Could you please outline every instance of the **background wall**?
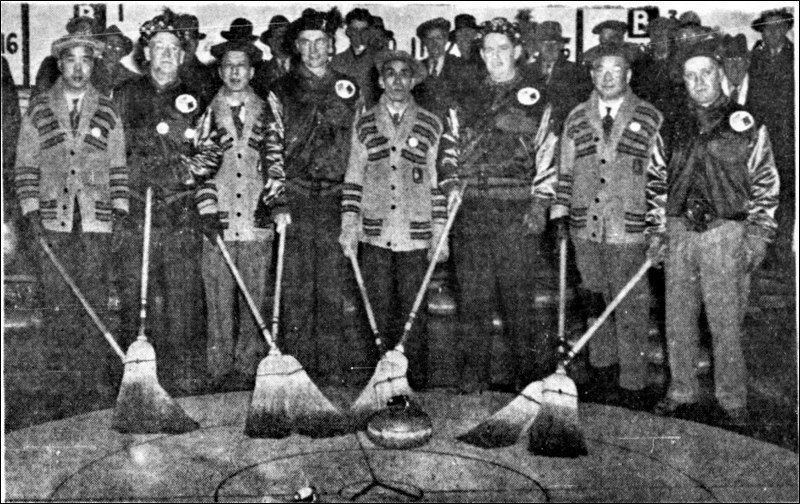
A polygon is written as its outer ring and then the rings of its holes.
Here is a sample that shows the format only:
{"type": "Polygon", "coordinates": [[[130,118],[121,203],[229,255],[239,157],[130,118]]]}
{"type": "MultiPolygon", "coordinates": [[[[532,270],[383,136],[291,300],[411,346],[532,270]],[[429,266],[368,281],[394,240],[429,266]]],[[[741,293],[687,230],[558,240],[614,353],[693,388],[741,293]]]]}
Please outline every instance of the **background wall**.
{"type": "MultiPolygon", "coordinates": [[[[303,9],[309,6],[319,9],[327,9],[334,5],[338,6],[344,16],[354,7],[366,7],[375,15],[383,17],[386,27],[395,32],[398,48],[410,51],[417,26],[425,20],[441,16],[451,20],[459,13],[472,13],[480,22],[496,16],[514,17],[520,8],[530,8],[534,21],[555,20],[562,24],[565,35],[572,39],[568,45],[573,60],[575,52],[576,11],[584,7],[584,50],[597,44],[597,36],[591,33],[592,27],[602,20],[615,19],[627,22],[629,9],[650,6],[657,7],[663,17],[672,8],[679,14],[688,10],[697,11],[705,25],[718,26],[732,34],[745,33],[751,47],[760,37],[750,27],[750,23],[764,9],[793,5],[787,2],[763,2],[735,3],[731,9],[724,9],[726,3],[668,2],[641,3],[637,2],[616,2],[618,6],[594,5],[590,2],[569,2],[565,5],[555,6],[534,2],[488,2],[481,4],[470,2],[452,2],[448,4],[390,3],[273,2],[267,3],[171,2],[84,4],[35,2],[29,3],[30,37],[30,79],[33,80],[41,60],[49,54],[51,42],[64,34],[66,22],[76,11],[89,12],[98,5],[105,5],[106,27],[115,24],[136,42],[140,24],[159,13],[163,5],[169,5],[174,11],[193,13],[198,16],[204,33],[209,35],[201,43],[198,53],[201,60],[210,61],[209,47],[223,40],[219,32],[229,29],[231,21],[240,16],[253,21],[257,35],[266,29],[272,15],[282,14],[292,20],[299,16],[303,9]]],[[[16,84],[23,84],[21,3],[2,2],[3,54],[9,62],[16,84]]],[[[341,29],[337,38],[337,50],[342,51],[348,47],[348,41],[341,29]]],[[[648,38],[635,38],[636,43],[646,43],[648,38]]],[[[421,45],[418,39],[415,44],[418,58],[421,45]]],[[[271,57],[267,48],[263,46],[267,60],[271,57]]],[[[788,35],[794,41],[794,29],[788,35]]]]}

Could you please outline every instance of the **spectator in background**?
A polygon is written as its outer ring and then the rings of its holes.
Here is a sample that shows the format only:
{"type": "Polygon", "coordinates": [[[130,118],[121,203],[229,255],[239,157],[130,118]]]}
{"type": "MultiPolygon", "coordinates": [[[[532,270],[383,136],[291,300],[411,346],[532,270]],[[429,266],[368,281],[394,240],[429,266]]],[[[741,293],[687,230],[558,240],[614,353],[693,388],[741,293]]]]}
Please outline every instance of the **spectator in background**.
{"type": "Polygon", "coordinates": [[[797,132],[795,128],[795,100],[794,81],[796,74],[794,55],[794,45],[786,35],[793,25],[793,14],[786,9],[764,11],[752,24],[752,29],[761,33],[762,39],[756,43],[752,51],[749,73],[750,77],[749,109],[766,125],[770,134],[776,164],[781,182],[780,201],[777,212],[778,234],[775,246],[771,248],[764,267],[772,269],[778,278],[794,278],[794,262],[791,247],[792,233],[795,223],[796,192],[795,139],[797,132]]]}
{"type": "Polygon", "coordinates": [[[679,80],[680,66],[675,60],[675,39],[679,25],[676,19],[660,17],[650,21],[647,28],[647,32],[650,39],[645,57],[634,71],[631,81],[631,88],[636,95],[652,104],[664,114],[664,120],[668,122],[676,109],[681,107],[685,101],[685,88],[679,80]]]}
{"type": "Polygon", "coordinates": [[[252,84],[258,95],[265,98],[273,82],[287,74],[291,70],[292,64],[291,49],[287,47],[285,39],[289,24],[288,19],[282,15],[275,15],[270,20],[268,29],[260,35],[260,41],[269,47],[271,52],[271,58],[264,67],[263,72],[255,76],[252,84]]]}
{"type": "Polygon", "coordinates": [[[416,32],[428,54],[427,58],[423,62],[428,72],[427,78],[413,89],[414,99],[421,107],[436,114],[440,119],[444,120],[447,109],[460,100],[464,82],[458,58],[446,52],[451,25],[449,21],[443,18],[436,18],[424,22],[418,26],[416,32]]]}
{"type": "Polygon", "coordinates": [[[454,22],[455,28],[449,33],[449,43],[457,45],[460,56],[461,62],[472,65],[479,65],[482,63],[480,59],[480,43],[478,31],[478,27],[475,17],[469,14],[460,14],[455,17],[454,22]]]}
{"type": "Polygon", "coordinates": [[[534,35],[537,24],[532,18],[530,9],[520,9],[516,14],[515,19],[519,26],[521,41],[523,52],[521,56],[521,61],[525,64],[533,64],[537,58],[534,35]]]}
{"type": "Polygon", "coordinates": [[[98,84],[98,89],[104,94],[108,96],[113,96],[113,91],[118,88],[126,81],[136,78],[141,74],[130,70],[120,61],[133,51],[133,43],[131,39],[124,35],[116,25],[113,25],[100,35],[100,39],[105,42],[105,47],[102,60],[99,61],[106,70],[102,73],[104,82],[98,84]]]}
{"type": "Polygon", "coordinates": [[[365,105],[369,108],[374,105],[377,93],[376,89],[378,76],[374,67],[375,54],[369,46],[373,17],[367,9],[357,8],[350,11],[345,18],[345,33],[348,37],[350,42],[349,48],[343,52],[336,54],[331,61],[331,67],[335,70],[352,78],[359,85],[365,105]]]}
{"type": "Polygon", "coordinates": [[[181,81],[194,90],[206,104],[210,102],[222,84],[221,79],[215,69],[214,65],[207,65],[201,62],[196,55],[200,40],[204,40],[207,35],[200,32],[198,17],[190,14],[179,14],[176,21],[176,29],[182,31],[185,42],[185,53],[184,60],[180,67],[179,76],[181,81]]]}
{"type": "Polygon", "coordinates": [[[740,34],[733,36],[726,34],[721,39],[719,50],[725,77],[721,83],[723,92],[733,102],[743,106],[749,106],[748,102],[750,86],[750,77],[748,72],[750,65],[750,54],[747,47],[746,35],[740,34]]]}
{"type": "Polygon", "coordinates": [[[610,47],[620,47],[626,54],[626,59],[630,62],[632,67],[635,67],[644,56],[644,50],[642,46],[625,41],[625,35],[628,29],[628,25],[624,22],[615,20],[607,20],[598,24],[592,29],[592,33],[598,36],[599,44],[591,48],[584,53],[582,57],[582,64],[590,71],[593,67],[593,61],[600,53],[610,47]]]}
{"type": "Polygon", "coordinates": [[[396,45],[396,41],[394,38],[394,32],[386,29],[384,23],[383,18],[378,16],[373,16],[372,21],[372,25],[370,26],[368,38],[368,44],[371,50],[376,54],[389,49],[392,44],[396,45]]]}

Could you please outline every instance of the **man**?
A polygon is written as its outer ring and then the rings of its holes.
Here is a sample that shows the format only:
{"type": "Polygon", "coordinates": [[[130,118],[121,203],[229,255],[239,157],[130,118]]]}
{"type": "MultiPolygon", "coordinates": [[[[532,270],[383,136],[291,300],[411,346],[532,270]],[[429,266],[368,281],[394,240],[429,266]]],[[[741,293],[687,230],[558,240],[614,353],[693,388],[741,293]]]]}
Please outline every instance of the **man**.
{"type": "Polygon", "coordinates": [[[366,107],[372,107],[377,99],[377,76],[374,69],[375,53],[369,48],[370,29],[374,18],[367,9],[357,8],[350,11],[345,18],[345,33],[349,39],[350,44],[348,49],[334,56],[331,61],[331,68],[352,78],[359,87],[366,107]]]}
{"type": "MultiPolygon", "coordinates": [[[[402,331],[390,325],[395,319],[403,320],[410,312],[427,268],[428,261],[441,235],[446,217],[446,200],[437,187],[436,161],[442,128],[438,118],[416,105],[411,95],[412,86],[425,79],[425,67],[405,51],[388,51],[377,56],[376,67],[380,75],[380,85],[384,92],[377,105],[359,117],[354,126],[349,160],[342,200],[342,232],[339,240],[346,257],[356,256],[359,242],[364,243],[360,260],[379,331],[389,348],[393,348],[402,331]]],[[[413,388],[425,387],[427,356],[426,352],[425,317],[422,309],[406,345],[406,352],[409,357],[409,379],[413,388]]],[[[438,260],[444,261],[447,257],[445,252],[438,260]]]]}
{"type": "Polygon", "coordinates": [[[568,61],[564,46],[570,39],[562,36],[562,28],[559,22],[553,21],[542,21],[535,29],[532,35],[534,53],[536,57],[535,61],[527,68],[538,81],[538,89],[543,90],[545,98],[553,107],[553,113],[552,117],[554,133],[559,135],[564,121],[571,110],[580,103],[587,99],[592,88],[590,79],[579,68],[576,64],[568,61]]]}
{"type": "Polygon", "coordinates": [[[479,27],[474,16],[467,14],[458,14],[454,20],[454,29],[450,32],[448,41],[458,48],[461,62],[478,65],[481,64],[479,53],[479,38],[478,33],[479,27]]]}
{"type": "MultiPolygon", "coordinates": [[[[583,287],[591,293],[590,308],[592,322],[621,290],[648,257],[658,260],[661,253],[666,172],[660,131],[662,114],[650,104],[636,97],[627,86],[632,74],[626,52],[621,46],[606,46],[595,54],[591,76],[595,87],[591,97],[572,111],[566,121],[562,135],[556,204],[551,209],[551,219],[557,219],[562,236],[568,225],[576,253],[576,262],[581,275],[583,287]]],[[[653,404],[655,389],[648,386],[647,375],[646,345],[649,326],[649,289],[645,282],[639,282],[625,298],[611,317],[589,341],[589,362],[594,369],[591,397],[635,409],[649,409],[653,404]]]]}
{"type": "Polygon", "coordinates": [[[731,100],[722,92],[723,69],[717,54],[717,41],[711,37],[696,45],[683,63],[684,77],[691,104],[677,122],[668,166],[666,288],[666,331],[671,379],[666,398],[655,408],[658,414],[692,415],[701,398],[695,363],[699,337],[698,320],[703,305],[713,340],[715,396],[724,413],[723,423],[737,429],[747,425],[747,373],[742,350],[742,324],[747,309],[750,275],[764,257],[767,243],[774,238],[776,227],[774,213],[778,203],[779,183],[767,129],[744,108],[731,100]]]}
{"type": "Polygon", "coordinates": [[[121,63],[122,58],[131,53],[133,49],[133,43],[130,38],[124,35],[116,25],[112,25],[101,35],[101,39],[105,42],[105,48],[102,59],[100,61],[105,69],[103,82],[98,85],[98,89],[106,95],[113,98],[113,91],[118,88],[127,81],[139,77],[138,73],[131,70],[121,63]]]}
{"type": "MultiPolygon", "coordinates": [[[[332,69],[329,64],[329,57],[336,31],[341,23],[341,16],[336,8],[327,13],[307,9],[291,25],[287,36],[302,61],[274,84],[269,104],[276,108],[275,115],[283,120],[284,136],[270,143],[269,150],[283,154],[265,162],[269,171],[285,159],[286,197],[278,196],[274,203],[276,211],[287,205],[293,224],[287,234],[283,296],[282,330],[278,335],[282,350],[296,356],[317,383],[340,384],[347,375],[349,360],[358,357],[345,346],[343,339],[343,314],[346,273],[348,269],[337,243],[340,226],[340,195],[348,158],[350,134],[358,98],[358,86],[346,76],[332,69]]],[[[267,192],[268,197],[278,193],[280,186],[276,184],[267,192]]]]}
{"type": "Polygon", "coordinates": [[[461,87],[464,77],[458,58],[445,52],[451,25],[449,21],[443,18],[436,18],[425,22],[419,25],[416,32],[429,56],[423,62],[428,72],[428,77],[414,89],[413,94],[416,101],[421,107],[432,112],[444,121],[447,109],[454,107],[456,102],[460,99],[461,87]]]}
{"type": "Polygon", "coordinates": [[[196,16],[189,14],[179,14],[176,20],[176,29],[182,32],[182,37],[184,41],[184,58],[179,71],[180,79],[202,97],[204,103],[208,104],[222,85],[219,76],[212,65],[207,65],[200,61],[196,54],[200,40],[206,39],[206,34],[200,32],[199,21],[196,16]]]}
{"type": "Polygon", "coordinates": [[[643,46],[625,41],[625,35],[628,29],[628,25],[624,22],[615,20],[606,20],[596,25],[592,30],[592,34],[598,35],[599,44],[591,48],[584,53],[581,61],[590,72],[593,68],[593,61],[599,55],[601,50],[610,47],[620,47],[625,53],[626,58],[635,66],[644,55],[643,46]]]}
{"type": "Polygon", "coordinates": [[[727,34],[722,37],[718,51],[721,58],[725,77],[721,83],[723,92],[731,101],[743,106],[749,106],[748,100],[750,89],[750,77],[748,72],[750,65],[750,54],[748,50],[746,37],[742,34],[732,36],[727,34]]]}
{"type": "Polygon", "coordinates": [[[794,77],[796,73],[793,44],[786,35],[793,25],[793,15],[786,8],[763,12],[752,24],[752,29],[761,33],[762,38],[753,48],[749,73],[751,80],[750,102],[748,107],[767,128],[772,138],[776,165],[781,182],[780,203],[776,215],[779,227],[775,246],[770,247],[770,253],[764,267],[770,267],[776,274],[776,278],[794,278],[793,268],[795,263],[791,249],[792,236],[795,223],[796,194],[795,141],[795,106],[794,77]]]}
{"type": "MultiPolygon", "coordinates": [[[[192,197],[196,176],[205,175],[216,166],[220,153],[212,152],[205,165],[193,172],[183,156],[198,154],[193,145],[197,132],[197,121],[207,106],[201,96],[180,79],[179,68],[185,56],[186,32],[177,28],[177,15],[168,10],[141,25],[139,42],[144,48],[144,54],[148,62],[146,74],[123,85],[114,95],[127,134],[128,164],[131,170],[131,217],[115,250],[121,270],[120,287],[123,304],[121,315],[124,339],[131,341],[135,336],[138,325],[143,225],[146,189],[152,186],[154,194],[148,315],[148,334],[155,334],[154,342],[170,382],[187,391],[195,390],[202,385],[200,381],[204,341],[204,331],[200,269],[201,235],[196,230],[197,216],[192,197]]],[[[206,127],[201,138],[206,139],[206,127]]]]}
{"type": "Polygon", "coordinates": [[[647,31],[650,40],[646,54],[638,67],[634,71],[630,86],[632,90],[636,95],[652,104],[664,114],[665,121],[669,121],[674,109],[681,107],[685,101],[685,89],[682,82],[680,65],[675,56],[675,39],[678,26],[678,21],[672,18],[659,17],[648,22],[647,31]]]}
{"type": "Polygon", "coordinates": [[[273,82],[287,74],[291,68],[291,48],[286,48],[285,37],[289,24],[288,20],[285,16],[279,15],[271,17],[268,29],[261,34],[260,41],[270,48],[271,58],[264,67],[263,73],[256,75],[253,84],[254,88],[259,96],[266,98],[269,90],[273,82]]]}
{"type": "MultiPolygon", "coordinates": [[[[270,132],[269,125],[274,122],[266,102],[257,96],[249,84],[255,73],[254,64],[261,61],[262,52],[244,37],[212,46],[211,53],[219,63],[219,72],[224,85],[207,109],[204,120],[214,121],[216,130],[223,132],[219,141],[225,151],[216,176],[199,186],[196,196],[202,229],[207,238],[203,241],[202,268],[208,317],[207,359],[209,374],[216,389],[252,386],[259,361],[266,351],[264,339],[215,241],[218,234],[222,236],[257,306],[263,306],[266,297],[267,273],[271,265],[273,232],[259,205],[261,193],[269,175],[263,170],[261,161],[266,152],[266,137],[270,132]]],[[[284,223],[278,232],[285,232],[285,214],[276,220],[284,223]]],[[[282,173],[277,173],[277,178],[283,179],[282,173]]]]}
{"type": "Polygon", "coordinates": [[[472,100],[457,112],[448,112],[448,125],[440,143],[440,187],[448,196],[450,209],[460,197],[463,183],[469,183],[453,231],[454,264],[461,291],[460,307],[462,323],[458,352],[462,365],[461,381],[465,392],[484,389],[491,385],[508,388],[520,387],[552,371],[553,355],[544,330],[548,326],[532,318],[537,271],[544,268],[537,236],[545,228],[547,207],[551,201],[555,172],[553,157],[557,139],[549,130],[550,109],[541,98],[541,92],[532,86],[530,77],[517,67],[516,62],[522,51],[518,28],[504,18],[496,18],[481,27],[481,54],[488,74],[471,95],[472,100]],[[507,322],[508,333],[499,336],[495,346],[487,335],[491,333],[491,322],[495,313],[502,313],[507,322]],[[490,377],[489,364],[499,372],[490,377]],[[504,349],[493,354],[492,347],[504,349]]]}
{"type": "MultiPolygon", "coordinates": [[[[57,62],[60,77],[50,89],[34,98],[23,119],[17,149],[15,184],[21,211],[34,240],[45,239],[93,307],[103,315],[108,303],[111,236],[120,218],[129,211],[128,184],[123,127],[111,102],[92,86],[91,79],[95,58],[103,49],[103,44],[89,30],[73,32],[54,41],[50,52],[57,62]]],[[[100,395],[100,400],[107,401],[114,397],[116,384],[109,372],[119,370],[119,362],[98,331],[85,312],[78,305],[70,289],[38,245],[34,242],[30,249],[38,252],[45,307],[45,340],[49,350],[46,357],[51,363],[68,362],[64,378],[71,381],[78,390],[100,395]]]]}
{"type": "MultiPolygon", "coordinates": [[[[236,18],[231,24],[230,29],[226,31],[222,31],[220,34],[226,41],[252,45],[255,48],[254,42],[259,39],[259,36],[253,35],[253,23],[249,20],[245,18],[236,18]]],[[[248,84],[259,97],[266,98],[268,92],[271,79],[271,73],[268,62],[260,59],[251,61],[252,68],[254,73],[248,84]]],[[[221,61],[217,61],[215,65],[219,74],[221,61]]],[[[222,46],[212,46],[217,48],[218,52],[222,46]]]]}

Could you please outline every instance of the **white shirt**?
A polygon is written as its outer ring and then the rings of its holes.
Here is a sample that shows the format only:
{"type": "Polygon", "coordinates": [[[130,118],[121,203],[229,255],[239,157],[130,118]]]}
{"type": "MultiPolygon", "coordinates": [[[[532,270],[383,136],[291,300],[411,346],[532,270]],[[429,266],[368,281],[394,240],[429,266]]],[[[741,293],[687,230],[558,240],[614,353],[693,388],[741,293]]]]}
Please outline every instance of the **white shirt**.
{"type": "Polygon", "coordinates": [[[79,112],[81,109],[82,101],[86,93],[84,90],[83,92],[77,95],[73,95],[65,92],[65,98],[67,102],[69,112],[72,112],[76,107],[79,112]],[[76,98],[78,100],[77,105],[75,102],[76,98]]]}
{"type": "Polygon", "coordinates": [[[598,102],[600,117],[602,118],[606,116],[608,107],[611,108],[610,115],[611,113],[612,118],[615,118],[625,98],[618,98],[614,100],[610,101],[606,101],[601,98],[597,100],[598,102]]]}
{"type": "Polygon", "coordinates": [[[231,99],[230,97],[226,97],[226,101],[229,107],[233,107],[235,106],[242,105],[239,112],[239,118],[243,124],[245,122],[245,118],[247,106],[247,98],[241,101],[231,99]]]}
{"type": "Polygon", "coordinates": [[[397,114],[401,121],[403,116],[403,115],[408,106],[408,103],[403,104],[402,107],[399,108],[393,105],[393,102],[386,100],[386,107],[392,117],[397,114]]]}
{"type": "MultiPolygon", "coordinates": [[[[737,103],[742,106],[746,105],[745,104],[749,88],[749,72],[745,74],[745,75],[738,87],[737,103]]],[[[722,81],[721,87],[723,92],[726,96],[730,97],[734,86],[726,76],[722,81]]]]}

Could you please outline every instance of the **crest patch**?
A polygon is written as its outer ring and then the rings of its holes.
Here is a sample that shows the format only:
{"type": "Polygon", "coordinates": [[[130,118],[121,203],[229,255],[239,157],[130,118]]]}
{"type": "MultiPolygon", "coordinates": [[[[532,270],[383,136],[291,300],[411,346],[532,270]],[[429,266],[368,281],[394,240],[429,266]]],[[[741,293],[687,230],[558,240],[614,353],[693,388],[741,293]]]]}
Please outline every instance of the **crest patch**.
{"type": "Polygon", "coordinates": [[[754,119],[751,114],[746,111],[740,110],[732,113],[729,119],[729,123],[732,129],[737,132],[742,132],[746,131],[752,127],[755,123],[754,119]]]}
{"type": "Polygon", "coordinates": [[[356,91],[356,87],[350,80],[343,79],[336,82],[335,89],[337,96],[343,99],[348,99],[354,96],[356,91]]]}
{"type": "Polygon", "coordinates": [[[531,106],[535,104],[539,101],[540,97],[540,92],[536,88],[530,87],[526,87],[519,90],[517,94],[517,98],[519,103],[526,106],[531,106]]]}
{"type": "Polygon", "coordinates": [[[182,113],[187,114],[192,112],[196,110],[198,106],[197,100],[192,95],[188,94],[182,94],[177,97],[175,101],[175,105],[178,110],[182,113]]]}

